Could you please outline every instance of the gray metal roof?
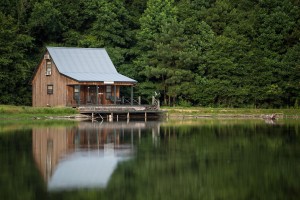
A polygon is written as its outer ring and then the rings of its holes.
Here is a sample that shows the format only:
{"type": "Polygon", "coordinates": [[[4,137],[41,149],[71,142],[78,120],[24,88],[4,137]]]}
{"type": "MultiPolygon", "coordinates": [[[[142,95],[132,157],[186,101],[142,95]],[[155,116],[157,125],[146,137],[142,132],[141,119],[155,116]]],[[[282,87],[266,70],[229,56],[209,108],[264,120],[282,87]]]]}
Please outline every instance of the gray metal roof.
{"type": "Polygon", "coordinates": [[[118,73],[109,56],[104,48],[81,48],[59,47],[46,47],[53,61],[61,74],[63,74],[78,81],[104,81],[127,82],[135,83],[138,82],[134,80],[118,73]]]}

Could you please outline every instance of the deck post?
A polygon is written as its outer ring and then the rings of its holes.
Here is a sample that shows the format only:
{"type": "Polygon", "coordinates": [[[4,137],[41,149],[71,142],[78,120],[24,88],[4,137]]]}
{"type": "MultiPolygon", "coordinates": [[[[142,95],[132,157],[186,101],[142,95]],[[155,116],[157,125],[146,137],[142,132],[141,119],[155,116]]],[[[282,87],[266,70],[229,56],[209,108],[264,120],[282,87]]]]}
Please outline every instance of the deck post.
{"type": "Polygon", "coordinates": [[[127,114],[127,122],[129,122],[130,118],[129,111],[127,114]]]}
{"type": "Polygon", "coordinates": [[[133,105],[133,84],[131,87],[131,105],[133,105]]]}
{"type": "Polygon", "coordinates": [[[96,105],[98,105],[98,85],[94,86],[96,87],[96,105]]]}
{"type": "Polygon", "coordinates": [[[141,105],[141,96],[139,96],[138,99],[138,105],[141,105]]]}
{"type": "Polygon", "coordinates": [[[79,84],[79,95],[78,102],[78,106],[80,106],[80,102],[81,102],[80,98],[81,94],[81,86],[79,84]]]}
{"type": "Polygon", "coordinates": [[[114,103],[116,106],[116,85],[114,85],[114,103]]]}
{"type": "Polygon", "coordinates": [[[147,112],[145,112],[145,122],[147,122],[147,112]]]}

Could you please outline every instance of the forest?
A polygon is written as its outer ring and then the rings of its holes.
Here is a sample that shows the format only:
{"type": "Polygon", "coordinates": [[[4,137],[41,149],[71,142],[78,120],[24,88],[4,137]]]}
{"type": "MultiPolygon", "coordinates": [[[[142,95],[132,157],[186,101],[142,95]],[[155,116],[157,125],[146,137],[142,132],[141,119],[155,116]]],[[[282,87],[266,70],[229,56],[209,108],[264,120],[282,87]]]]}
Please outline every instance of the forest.
{"type": "Polygon", "coordinates": [[[300,104],[300,0],[113,0],[0,0],[0,104],[31,105],[31,87],[30,82],[35,68],[44,54],[46,46],[87,47],[106,48],[116,67],[119,72],[138,81],[134,94],[148,100],[156,91],[163,105],[176,106],[233,107],[266,108],[298,108],[300,104]]]}

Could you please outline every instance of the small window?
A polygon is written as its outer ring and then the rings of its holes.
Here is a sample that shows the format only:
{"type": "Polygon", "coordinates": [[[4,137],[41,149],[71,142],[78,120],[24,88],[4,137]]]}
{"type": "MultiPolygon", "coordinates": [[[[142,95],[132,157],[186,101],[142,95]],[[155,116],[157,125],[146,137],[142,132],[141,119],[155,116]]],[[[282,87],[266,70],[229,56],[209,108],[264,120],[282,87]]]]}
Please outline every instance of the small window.
{"type": "Polygon", "coordinates": [[[75,85],[74,88],[74,98],[75,100],[79,100],[80,94],[80,86],[79,85],[75,85]]]}
{"type": "Polygon", "coordinates": [[[53,85],[47,85],[47,94],[53,94],[53,85]]]}
{"type": "Polygon", "coordinates": [[[52,64],[50,60],[47,60],[46,63],[46,75],[49,76],[51,75],[52,71],[52,64]]]}
{"type": "Polygon", "coordinates": [[[110,99],[112,90],[112,86],[111,85],[107,85],[106,88],[106,99],[110,99]]]}

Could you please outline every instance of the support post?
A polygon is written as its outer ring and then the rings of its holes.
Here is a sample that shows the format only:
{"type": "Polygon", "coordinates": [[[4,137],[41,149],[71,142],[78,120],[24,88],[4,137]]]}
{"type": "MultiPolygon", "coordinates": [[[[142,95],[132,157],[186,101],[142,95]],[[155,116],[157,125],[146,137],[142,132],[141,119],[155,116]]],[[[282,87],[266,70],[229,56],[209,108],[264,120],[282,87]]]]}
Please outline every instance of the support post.
{"type": "Polygon", "coordinates": [[[81,99],[80,101],[81,93],[81,86],[79,84],[79,93],[78,104],[80,107],[80,103],[81,99]]]}
{"type": "Polygon", "coordinates": [[[96,87],[96,104],[98,107],[98,85],[94,86],[96,87]]]}
{"type": "Polygon", "coordinates": [[[131,105],[133,105],[133,84],[131,87],[131,105]]]}
{"type": "Polygon", "coordinates": [[[147,112],[145,112],[145,122],[147,122],[147,112]]]}
{"type": "Polygon", "coordinates": [[[116,97],[117,99],[116,94],[116,85],[114,85],[114,103],[116,106],[116,97]]]}
{"type": "Polygon", "coordinates": [[[138,105],[141,105],[141,96],[139,96],[138,99],[138,105]]]}
{"type": "Polygon", "coordinates": [[[113,113],[111,113],[110,117],[111,115],[111,120],[109,121],[113,122],[113,113]]]}
{"type": "Polygon", "coordinates": [[[130,118],[129,111],[127,114],[127,124],[129,122],[130,118]]]}

